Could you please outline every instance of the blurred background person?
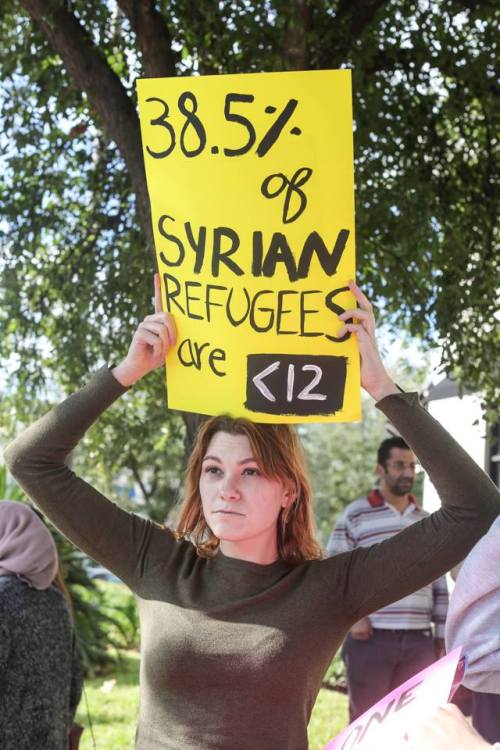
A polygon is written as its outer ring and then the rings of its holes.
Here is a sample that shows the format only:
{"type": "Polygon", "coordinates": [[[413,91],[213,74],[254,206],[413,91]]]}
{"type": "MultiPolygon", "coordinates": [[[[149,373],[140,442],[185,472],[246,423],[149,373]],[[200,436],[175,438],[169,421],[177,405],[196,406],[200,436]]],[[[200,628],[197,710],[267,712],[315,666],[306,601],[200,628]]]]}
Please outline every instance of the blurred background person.
{"type": "MultiPolygon", "coordinates": [[[[345,663],[349,697],[350,722],[354,721],[379,700],[412,676],[428,666],[445,654],[444,629],[448,604],[448,591],[444,575],[427,586],[373,613],[353,625],[342,647],[342,656],[345,663]]],[[[395,436],[383,440],[378,449],[376,471],[379,481],[379,486],[348,505],[341,514],[331,535],[327,549],[330,556],[362,547],[367,547],[396,535],[411,525],[429,516],[420,506],[411,492],[415,478],[417,460],[415,455],[403,438],[395,436]]]]}
{"type": "Polygon", "coordinates": [[[72,722],[80,697],[83,683],[79,657],[73,629],[70,600],[59,565],[56,547],[51,534],[34,511],[24,504],[5,500],[0,502],[0,747],[4,750],[67,750],[72,722]]]}
{"type": "Polygon", "coordinates": [[[463,681],[464,686],[472,691],[472,715],[473,725],[485,740],[492,742],[500,742],[500,517],[492,525],[489,531],[476,545],[465,560],[458,574],[455,587],[451,598],[446,626],[446,643],[448,651],[462,645],[467,662],[467,667],[463,681]]]}

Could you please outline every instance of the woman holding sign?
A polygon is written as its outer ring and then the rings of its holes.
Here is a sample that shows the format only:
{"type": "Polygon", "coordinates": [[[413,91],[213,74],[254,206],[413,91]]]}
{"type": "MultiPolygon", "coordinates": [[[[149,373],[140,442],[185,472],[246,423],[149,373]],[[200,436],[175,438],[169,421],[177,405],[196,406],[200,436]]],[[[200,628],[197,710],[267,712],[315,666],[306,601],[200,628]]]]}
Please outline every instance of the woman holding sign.
{"type": "Polygon", "coordinates": [[[421,407],[415,394],[401,394],[383,367],[375,340],[375,323],[370,303],[354,283],[350,285],[360,309],[346,311],[345,331],[357,336],[362,360],[361,383],[415,451],[440,493],[443,509],[380,544],[323,560],[312,530],[311,495],[298,439],[290,425],[259,425],[223,417],[211,418],[200,428],[187,469],[184,500],[177,532],[122,510],[66,468],[65,460],[94,420],[136,381],[164,363],[166,352],[176,343],[173,318],[161,311],[160,290],[156,283],[157,310],[137,327],[127,357],[115,368],[100,370],[82,390],[67,399],[25,432],[7,449],[6,457],[19,483],[70,540],[129,584],[138,598],[141,620],[141,709],[136,746],[141,750],[306,750],[307,724],[326,669],[351,625],[365,615],[426,585],[462,559],[500,512],[500,500],[496,488],[462,449],[421,407]]]}

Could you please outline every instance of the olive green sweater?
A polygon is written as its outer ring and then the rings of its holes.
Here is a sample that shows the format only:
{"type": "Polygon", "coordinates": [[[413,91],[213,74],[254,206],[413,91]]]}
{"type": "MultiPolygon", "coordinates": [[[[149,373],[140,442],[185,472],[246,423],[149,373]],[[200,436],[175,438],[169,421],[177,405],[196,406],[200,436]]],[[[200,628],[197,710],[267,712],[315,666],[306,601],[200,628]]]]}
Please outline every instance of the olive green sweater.
{"type": "Polygon", "coordinates": [[[140,750],[306,750],[307,725],[325,671],[351,625],[360,618],[430,583],[462,560],[500,512],[500,502],[496,488],[470,458],[421,407],[415,394],[390,395],[377,404],[414,449],[440,494],[444,508],[385,542],[326,559],[292,566],[282,561],[265,566],[227,557],[220,553],[212,560],[199,557],[190,542],[177,542],[170,530],[119,508],[69,469],[64,460],[96,418],[125,391],[105,367],[83,389],[60,404],[20,436],[5,453],[12,473],[28,494],[73,543],[125,581],[138,598],[141,622],[141,705],[136,747],[140,750]]]}

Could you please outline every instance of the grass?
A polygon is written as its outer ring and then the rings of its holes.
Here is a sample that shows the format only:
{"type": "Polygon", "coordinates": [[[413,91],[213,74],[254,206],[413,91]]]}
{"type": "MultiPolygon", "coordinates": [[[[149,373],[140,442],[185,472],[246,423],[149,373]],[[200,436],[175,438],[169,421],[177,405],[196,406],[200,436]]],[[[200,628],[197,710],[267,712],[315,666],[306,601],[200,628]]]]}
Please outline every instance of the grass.
{"type": "Polygon", "coordinates": [[[82,697],[75,721],[86,728],[80,743],[80,750],[94,750],[88,719],[86,702],[88,706],[97,750],[133,750],[136,726],[138,717],[139,698],[138,679],[139,659],[137,654],[130,652],[122,658],[117,673],[85,681],[85,693],[82,697]]]}
{"type": "Polygon", "coordinates": [[[318,695],[309,726],[308,737],[309,735],[309,750],[322,750],[326,744],[348,724],[348,701],[347,696],[330,690],[322,689],[318,695]]]}
{"type": "MultiPolygon", "coordinates": [[[[115,674],[86,681],[86,691],[97,750],[133,750],[139,703],[138,673],[139,667],[139,656],[133,652],[129,652],[121,659],[121,663],[115,674]]],[[[329,690],[321,690],[317,700],[309,727],[309,750],[322,750],[326,743],[347,724],[347,700],[345,696],[329,690]]],[[[86,727],[80,743],[80,750],[94,750],[87,715],[84,696],[82,697],[76,721],[86,727]]]]}

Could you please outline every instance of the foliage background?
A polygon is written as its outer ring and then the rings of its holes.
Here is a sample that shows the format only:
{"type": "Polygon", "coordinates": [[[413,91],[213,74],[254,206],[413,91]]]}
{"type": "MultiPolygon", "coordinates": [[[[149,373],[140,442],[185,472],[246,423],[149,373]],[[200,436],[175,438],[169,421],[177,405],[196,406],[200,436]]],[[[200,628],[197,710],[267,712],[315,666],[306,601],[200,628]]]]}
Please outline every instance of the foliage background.
{"type": "MultiPolygon", "coordinates": [[[[0,416],[3,436],[11,435],[60,396],[80,385],[90,370],[123,356],[135,323],[150,310],[152,261],[150,216],[142,162],[134,84],[137,77],[347,67],[353,70],[355,130],[358,278],[389,327],[421,338],[426,345],[443,344],[443,367],[482,394],[492,417],[499,404],[500,327],[496,326],[499,254],[495,252],[498,189],[495,180],[498,110],[495,106],[499,5],[491,1],[441,0],[400,3],[396,0],[202,0],[120,1],[5,0],[0,11],[0,32],[5,52],[0,59],[1,170],[0,175],[0,354],[4,379],[0,416]]],[[[108,485],[122,469],[136,481],[146,513],[165,517],[175,500],[182,463],[184,437],[189,442],[196,419],[164,412],[162,374],[155,374],[141,384],[94,428],[78,461],[108,485]]]]}
{"type": "MultiPolygon", "coordinates": [[[[150,311],[152,260],[151,227],[142,160],[134,85],[137,76],[169,76],[342,67],[352,68],[354,90],[358,280],[377,306],[378,316],[395,336],[417,336],[426,347],[443,344],[442,368],[482,394],[491,421],[498,412],[500,345],[498,314],[497,135],[499,130],[496,83],[500,6],[492,0],[420,0],[402,3],[397,0],[106,0],[4,0],[0,9],[0,359],[0,441],[6,441],[61,397],[83,384],[90,370],[122,357],[137,321],[150,311]]],[[[160,521],[174,511],[185,453],[197,421],[193,416],[165,412],[163,375],[157,372],[141,383],[98,422],[72,457],[75,468],[120,502],[160,521]]],[[[303,432],[316,484],[316,512],[324,542],[336,511],[370,484],[373,450],[384,427],[368,409],[363,425],[303,432]]],[[[80,564],[68,549],[68,569],[77,581],[80,564]]]]}

